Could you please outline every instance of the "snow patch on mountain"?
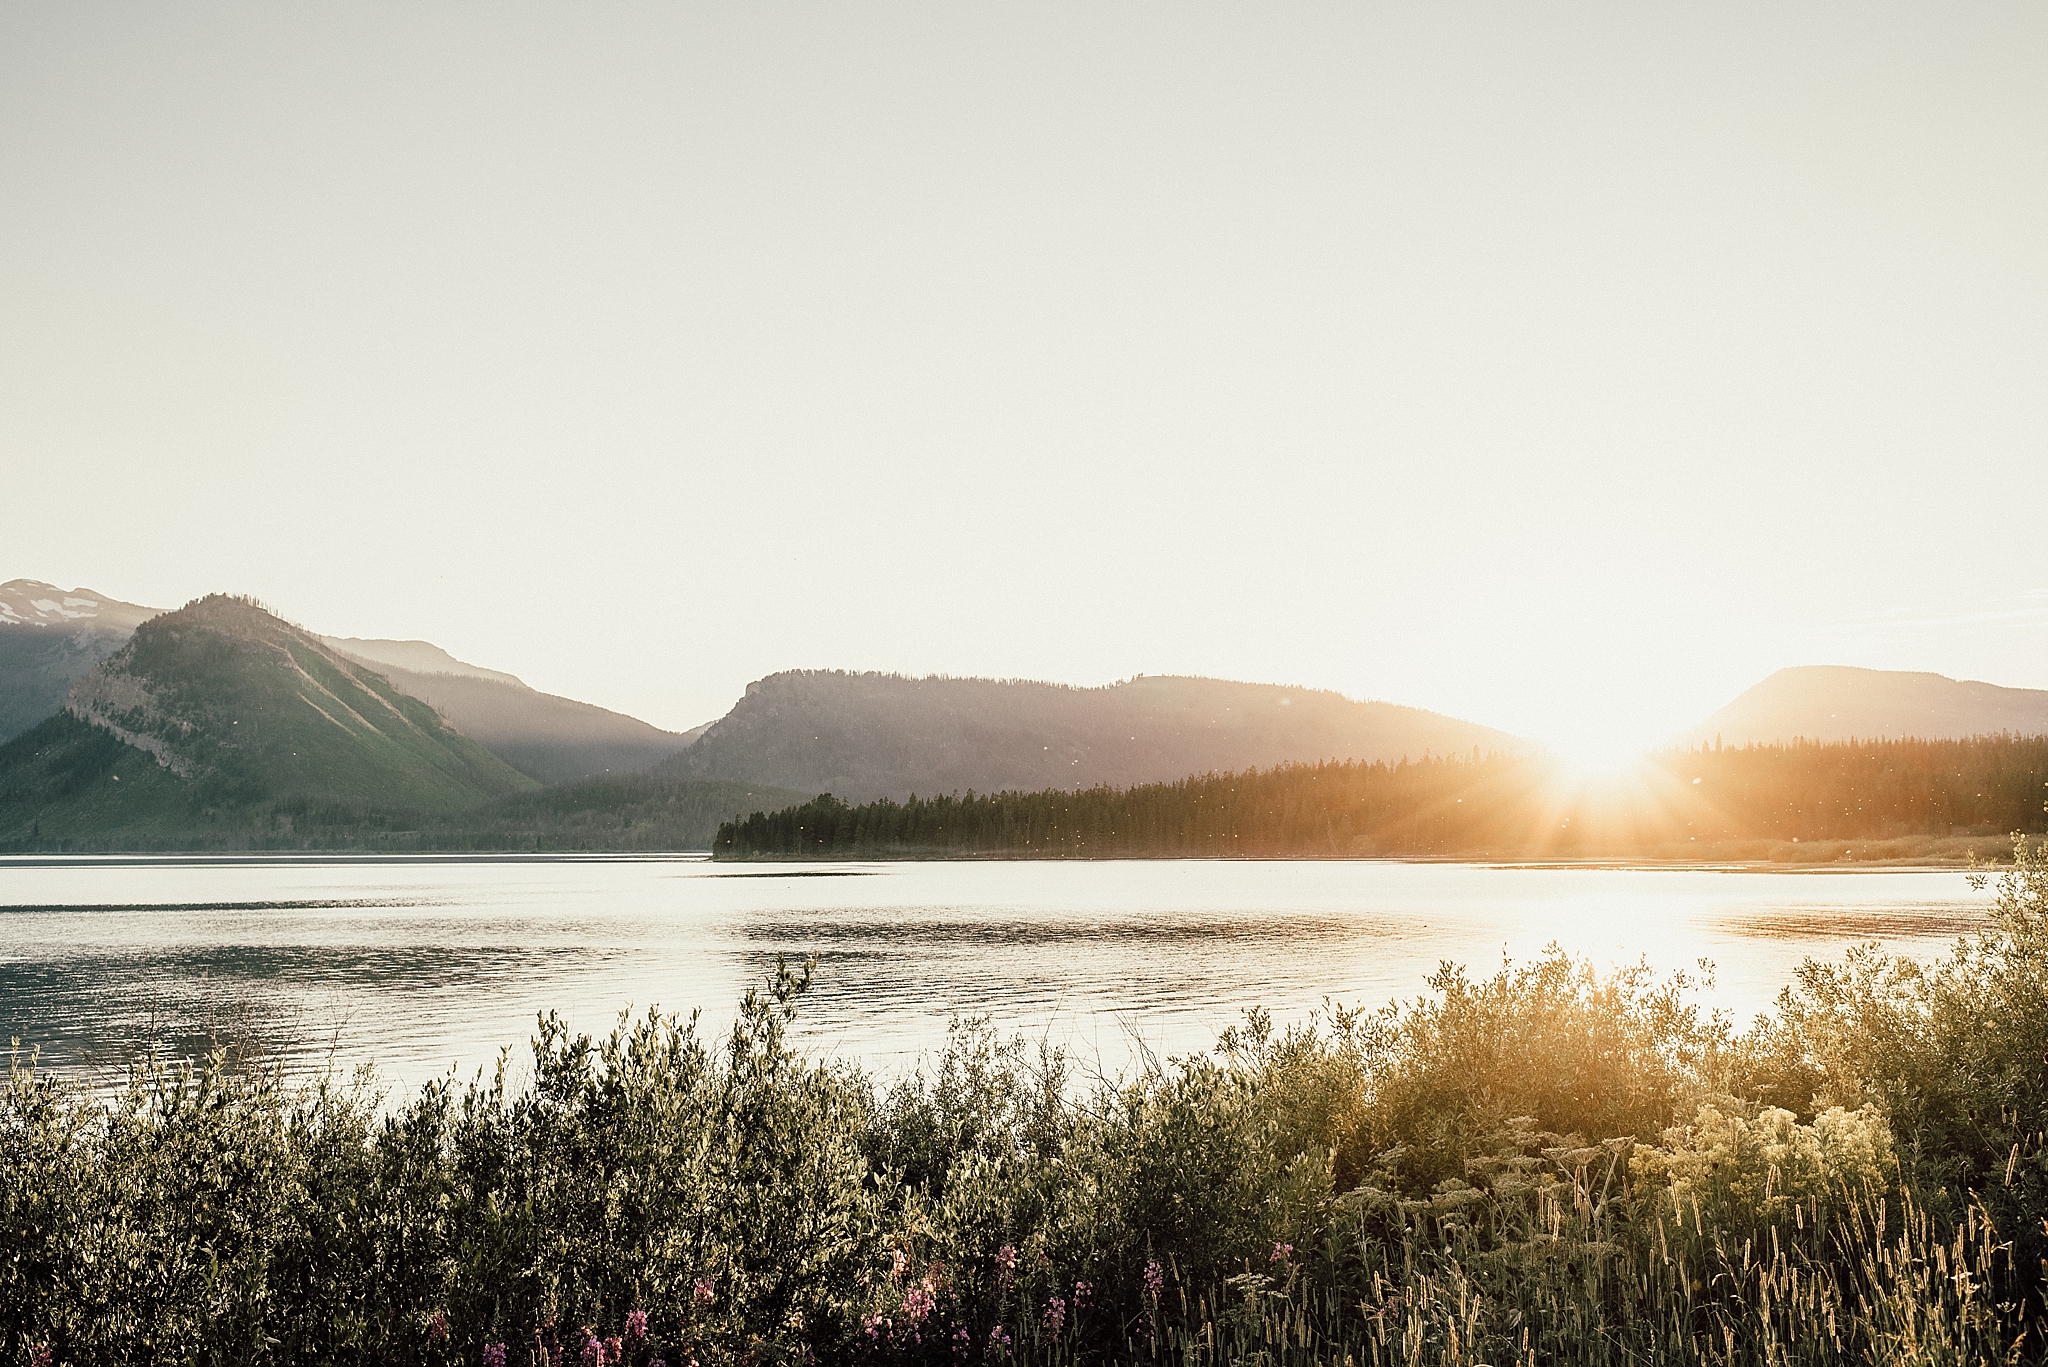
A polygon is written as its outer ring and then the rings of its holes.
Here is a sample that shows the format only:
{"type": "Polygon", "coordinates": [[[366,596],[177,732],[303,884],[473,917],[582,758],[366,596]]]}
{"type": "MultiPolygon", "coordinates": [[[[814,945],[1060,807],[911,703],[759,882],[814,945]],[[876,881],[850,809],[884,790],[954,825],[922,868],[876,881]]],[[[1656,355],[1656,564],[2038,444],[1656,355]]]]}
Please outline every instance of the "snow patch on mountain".
{"type": "Polygon", "coordinates": [[[66,630],[86,627],[126,631],[159,614],[160,610],[122,602],[84,588],[62,589],[42,581],[19,579],[0,584],[0,626],[66,630]]]}

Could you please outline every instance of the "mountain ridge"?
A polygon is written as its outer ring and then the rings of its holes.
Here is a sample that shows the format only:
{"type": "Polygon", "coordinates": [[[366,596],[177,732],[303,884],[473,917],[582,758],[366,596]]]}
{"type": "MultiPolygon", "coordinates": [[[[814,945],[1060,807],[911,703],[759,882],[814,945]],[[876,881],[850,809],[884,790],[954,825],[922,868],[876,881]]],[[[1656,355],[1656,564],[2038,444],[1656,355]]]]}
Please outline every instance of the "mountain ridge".
{"type": "MultiPolygon", "coordinates": [[[[533,689],[515,675],[464,662],[430,641],[314,635],[323,645],[384,675],[393,685],[435,708],[451,723],[527,776],[546,783],[646,770],[688,745],[703,728],[679,734],[609,709],[533,689]]],[[[87,588],[61,589],[42,580],[18,579],[0,585],[0,744],[61,712],[74,682],[126,644],[138,626],[163,614],[161,609],[128,603],[87,588]]]]}
{"type": "Polygon", "coordinates": [[[166,834],[285,825],[315,809],[372,813],[455,811],[539,785],[445,722],[435,709],[247,600],[214,594],[140,624],[127,643],[74,682],[63,711],[0,747],[0,838],[116,832],[166,834]]]}
{"type": "Polygon", "coordinates": [[[1683,746],[1719,741],[1729,745],[1861,739],[1953,739],[2004,733],[2019,735],[2048,734],[2048,690],[2019,689],[1921,671],[1889,671],[1831,664],[1781,668],[1673,740],[1683,746]]]}
{"type": "Polygon", "coordinates": [[[809,670],[781,672],[753,682],[733,709],[662,769],[705,777],[722,777],[859,799],[961,791],[1031,790],[1154,782],[1207,772],[1343,758],[1369,760],[1533,748],[1519,737],[1421,709],[1353,699],[1325,690],[1179,676],[1142,676],[1097,688],[1043,682],[809,670]]]}
{"type": "Polygon", "coordinates": [[[450,675],[487,680],[525,688],[531,687],[515,675],[471,664],[457,658],[438,645],[419,639],[343,638],[322,635],[318,638],[330,648],[374,667],[390,667],[421,675],[450,675]]]}
{"type": "Polygon", "coordinates": [[[693,735],[666,731],[634,717],[580,701],[535,690],[514,675],[472,665],[427,642],[320,637],[324,644],[382,674],[396,687],[430,704],[454,725],[515,768],[544,784],[647,770],[690,745],[693,735]]]}

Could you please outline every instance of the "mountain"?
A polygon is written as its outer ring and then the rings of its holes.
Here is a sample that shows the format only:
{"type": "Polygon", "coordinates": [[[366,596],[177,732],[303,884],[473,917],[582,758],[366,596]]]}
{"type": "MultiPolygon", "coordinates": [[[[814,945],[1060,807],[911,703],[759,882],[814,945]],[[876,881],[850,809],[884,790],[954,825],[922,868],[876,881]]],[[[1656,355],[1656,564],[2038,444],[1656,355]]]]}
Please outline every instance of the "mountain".
{"type": "Polygon", "coordinates": [[[2005,733],[2020,735],[2048,734],[2048,691],[2009,688],[1975,681],[1959,681],[1934,673],[1886,671],[1840,666],[1805,666],[1781,669],[1678,738],[1681,744],[1711,743],[1718,737],[1724,745],[1771,743],[1799,738],[1818,741],[1901,738],[1950,739],[2005,733]]]}
{"type": "MultiPolygon", "coordinates": [[[[536,691],[512,674],[472,665],[427,642],[323,637],[319,640],[336,653],[381,672],[399,689],[433,706],[457,728],[525,774],[544,783],[644,770],[686,747],[704,729],[678,734],[600,707],[536,691]]],[[[126,603],[88,589],[62,590],[41,581],[18,579],[0,586],[0,744],[62,711],[73,682],[124,646],[140,624],[159,615],[162,610],[126,603]]]]}
{"type": "Polygon", "coordinates": [[[0,585],[0,742],[5,742],[60,711],[72,682],[123,646],[140,623],[159,614],[160,610],[127,603],[85,588],[64,590],[40,581],[17,579],[0,585]]]}
{"type": "Polygon", "coordinates": [[[300,824],[353,826],[404,821],[415,814],[460,810],[537,785],[448,723],[430,706],[247,600],[213,595],[140,623],[128,643],[74,682],[62,712],[0,747],[0,841],[92,838],[221,840],[238,834],[287,832],[300,824]]]}
{"type": "Polygon", "coordinates": [[[980,792],[1141,784],[1201,773],[1332,759],[1391,760],[1436,755],[1526,750],[1527,743],[1504,733],[1414,708],[1351,700],[1333,692],[1197,678],[1144,676],[1101,688],[1079,688],[1048,683],[794,670],[751,683],[744,698],[692,745],[656,772],[739,779],[789,789],[861,799],[972,790],[980,792]]]}
{"type": "Polygon", "coordinates": [[[687,747],[695,735],[668,732],[637,719],[589,704],[535,690],[513,675],[470,665],[427,642],[323,637],[322,642],[340,654],[379,671],[397,688],[431,705],[460,730],[528,776],[547,784],[646,769],[687,747]]]}
{"type": "Polygon", "coordinates": [[[383,670],[389,668],[421,675],[450,675],[494,682],[524,688],[528,686],[515,675],[470,664],[456,658],[440,647],[426,641],[323,637],[322,642],[339,652],[383,670]]]}

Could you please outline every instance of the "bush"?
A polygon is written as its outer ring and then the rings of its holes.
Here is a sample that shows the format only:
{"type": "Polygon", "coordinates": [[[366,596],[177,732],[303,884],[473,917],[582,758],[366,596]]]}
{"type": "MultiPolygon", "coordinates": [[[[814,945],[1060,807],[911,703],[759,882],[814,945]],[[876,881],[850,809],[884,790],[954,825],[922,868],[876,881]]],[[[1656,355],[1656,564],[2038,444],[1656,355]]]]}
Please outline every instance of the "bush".
{"type": "Polygon", "coordinates": [[[1441,1181],[1464,1177],[1467,1158],[1487,1153],[1513,1117],[1527,1116],[1536,1129],[1611,1137],[1653,1135],[1672,1122],[1683,1098],[1718,1080],[1730,1037],[1725,1019],[1704,1015],[1687,999],[1694,984],[1682,975],[1660,981],[1642,965],[1605,978],[1554,946],[1531,965],[1505,966],[1490,979],[1474,983],[1458,966],[1446,965],[1428,983],[1439,997],[1387,1008],[1373,1016],[1343,1015],[1345,1042],[1359,1060],[1370,1105],[1361,1108],[1340,1178],[1347,1187],[1369,1169],[1403,1192],[1425,1192],[1441,1181]]]}
{"type": "Polygon", "coordinates": [[[650,1014],[596,1042],[541,1019],[529,1087],[444,1081],[387,1110],[360,1079],[298,1087],[224,1049],[190,1067],[146,1060],[110,1103],[69,1087],[17,1054],[0,1101],[0,1361],[451,1364],[889,1362],[1813,1363],[2019,1361],[2038,1351],[2039,1106],[2028,1055],[2048,998],[2040,971],[2046,868],[2027,851],[2000,885],[1994,927],[1924,972],[1862,949],[1839,965],[1807,965],[1777,1016],[1744,1036],[1689,1004],[1689,983],[1638,969],[1603,978],[1556,950],[1478,982],[1446,966],[1428,998],[1372,1014],[1342,1010],[1283,1031],[1254,1011],[1211,1051],[1084,1087],[1059,1052],[1001,1039],[985,1020],[958,1022],[934,1068],[879,1092],[862,1074],[804,1059],[787,1036],[811,974],[781,966],[720,1041],[700,1039],[695,1021],[650,1014]]]}
{"type": "Polygon", "coordinates": [[[1783,1108],[1764,1107],[1752,1118],[1714,1104],[1703,1104],[1691,1124],[1664,1130],[1662,1147],[1637,1145],[1629,1169],[1636,1182],[1667,1191],[1674,1213],[1694,1209],[1694,1222],[1742,1232],[1776,1220],[1791,1221],[1798,1205],[1884,1193],[1897,1172],[1889,1128],[1877,1107],[1867,1105],[1852,1113],[1833,1106],[1805,1126],[1783,1108]]]}
{"type": "MultiPolygon", "coordinates": [[[[2048,1247],[2042,1236],[2048,1216],[2048,920],[2048,845],[2013,837],[2014,862],[1997,877],[1988,928],[1960,940],[1950,954],[1925,967],[1863,945],[1838,963],[1806,963],[1780,999],[1777,1018],[1759,1032],[1759,1057],[1770,1057],[1779,1075],[1796,1077],[1818,1106],[1877,1106],[1888,1118],[1907,1181],[1935,1213],[1956,1221],[1976,1201],[2018,1244],[2021,1265],[2038,1270],[2048,1247]]],[[[1981,889],[1992,881],[1981,871],[1974,880],[1981,889]]]]}

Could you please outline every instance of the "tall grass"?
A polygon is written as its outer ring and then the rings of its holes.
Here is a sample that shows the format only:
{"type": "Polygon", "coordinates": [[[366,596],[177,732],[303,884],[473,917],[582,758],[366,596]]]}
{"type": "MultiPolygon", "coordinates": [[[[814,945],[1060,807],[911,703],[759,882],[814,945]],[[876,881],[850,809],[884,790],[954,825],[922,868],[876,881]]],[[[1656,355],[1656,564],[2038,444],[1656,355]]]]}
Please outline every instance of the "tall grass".
{"type": "Polygon", "coordinates": [[[115,1100],[96,1099],[16,1054],[0,1103],[0,1361],[28,1363],[796,1363],[1913,1364],[2042,1361],[2041,1279],[2048,1226],[2048,861],[2024,845],[1995,893],[1992,927],[1926,970],[1866,950],[1803,970],[1772,1016],[1745,1032],[1692,1006],[1687,983],[1633,971],[1603,978],[1558,951],[1479,981],[1447,968],[1420,1000],[1279,1029],[1256,1011],[1208,1052],[1084,1087],[1061,1056],[962,1021],[928,1071],[885,1088],[855,1069],[806,1058],[788,1039],[809,971],[782,969],[715,1039],[688,1020],[649,1014],[592,1041],[546,1017],[532,1045],[532,1082],[442,1083],[385,1107],[362,1078],[297,1084],[226,1049],[191,1064],[144,1059],[115,1100]]]}

